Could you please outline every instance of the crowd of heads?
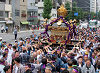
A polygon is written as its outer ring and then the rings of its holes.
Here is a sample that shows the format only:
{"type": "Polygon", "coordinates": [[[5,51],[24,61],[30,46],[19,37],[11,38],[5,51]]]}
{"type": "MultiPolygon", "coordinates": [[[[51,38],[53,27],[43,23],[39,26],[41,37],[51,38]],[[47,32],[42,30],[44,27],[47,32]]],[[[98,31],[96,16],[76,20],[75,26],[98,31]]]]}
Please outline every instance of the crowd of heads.
{"type": "MultiPolygon", "coordinates": [[[[3,73],[99,73],[100,71],[100,34],[98,32],[99,29],[97,28],[93,29],[89,28],[85,29],[86,28],[80,29],[77,28],[77,35],[73,37],[72,38],[72,39],[77,40],[83,40],[79,42],[77,42],[77,44],[74,44],[75,45],[77,46],[71,47],[71,50],[67,50],[69,49],[65,46],[67,45],[57,46],[52,46],[51,44],[47,44],[50,42],[48,40],[44,38],[40,35],[36,35],[33,31],[31,36],[24,39],[23,38],[19,38],[19,40],[15,40],[15,42],[11,44],[4,41],[0,38],[0,72],[3,73]]],[[[72,45],[73,45],[73,43],[71,43],[72,45]]]]}

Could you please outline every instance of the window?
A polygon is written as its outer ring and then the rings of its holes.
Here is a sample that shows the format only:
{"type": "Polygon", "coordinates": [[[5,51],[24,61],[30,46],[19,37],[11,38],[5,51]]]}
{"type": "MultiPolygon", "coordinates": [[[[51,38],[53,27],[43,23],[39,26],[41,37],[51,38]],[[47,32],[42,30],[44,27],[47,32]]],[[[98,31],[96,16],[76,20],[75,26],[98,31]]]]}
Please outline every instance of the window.
{"type": "Polygon", "coordinates": [[[3,11],[0,11],[0,16],[3,16],[3,11]]]}
{"type": "Polygon", "coordinates": [[[40,16],[40,14],[37,15],[40,16]]]}
{"type": "Polygon", "coordinates": [[[39,9],[43,9],[43,7],[38,7],[39,9]]]}
{"type": "Polygon", "coordinates": [[[52,14],[53,17],[56,17],[56,14],[52,14]]]}
{"type": "Polygon", "coordinates": [[[30,3],[31,6],[34,4],[30,3]]]}
{"type": "Polygon", "coordinates": [[[38,2],[35,2],[36,5],[38,2]]]}
{"type": "Polygon", "coordinates": [[[4,21],[5,19],[4,18],[0,18],[0,21],[4,21]]]}
{"type": "Polygon", "coordinates": [[[9,4],[11,4],[11,0],[9,0],[9,4]]]}
{"type": "Polygon", "coordinates": [[[19,16],[20,15],[20,11],[19,10],[15,10],[15,16],[19,16]]]}
{"type": "Polygon", "coordinates": [[[21,15],[21,17],[26,17],[26,11],[24,10],[22,10],[21,15]]]}
{"type": "Polygon", "coordinates": [[[5,11],[5,17],[9,18],[7,17],[9,17],[9,12],[7,11],[5,11]]]}

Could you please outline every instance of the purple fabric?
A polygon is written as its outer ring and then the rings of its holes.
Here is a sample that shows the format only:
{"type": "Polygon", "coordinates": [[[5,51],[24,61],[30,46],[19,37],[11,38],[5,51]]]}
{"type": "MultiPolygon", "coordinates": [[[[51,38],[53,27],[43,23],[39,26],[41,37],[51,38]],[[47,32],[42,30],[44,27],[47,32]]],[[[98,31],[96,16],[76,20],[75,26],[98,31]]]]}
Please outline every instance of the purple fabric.
{"type": "Polygon", "coordinates": [[[72,69],[77,73],[79,72],[75,69],[72,69]]]}
{"type": "Polygon", "coordinates": [[[45,64],[44,63],[43,68],[45,68],[45,64]]]}

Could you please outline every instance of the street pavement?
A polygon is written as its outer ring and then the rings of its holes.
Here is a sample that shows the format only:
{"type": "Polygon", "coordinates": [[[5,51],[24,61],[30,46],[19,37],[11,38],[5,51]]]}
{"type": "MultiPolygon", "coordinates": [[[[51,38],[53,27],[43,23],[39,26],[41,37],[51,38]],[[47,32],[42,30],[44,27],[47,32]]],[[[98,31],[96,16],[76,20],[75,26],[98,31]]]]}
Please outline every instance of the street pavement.
{"type": "MultiPolygon", "coordinates": [[[[7,33],[9,34],[5,33],[0,33],[0,37],[2,37],[3,41],[6,41],[8,43],[12,43],[12,45],[15,41],[14,37],[15,39],[15,37],[13,33],[7,33]]],[[[32,30],[27,30],[29,31],[22,31],[18,32],[17,39],[17,41],[20,37],[24,39],[27,37],[31,37],[29,36],[32,35],[32,30]]],[[[45,30],[43,29],[39,29],[41,30],[34,30],[35,34],[38,35],[45,30]]]]}

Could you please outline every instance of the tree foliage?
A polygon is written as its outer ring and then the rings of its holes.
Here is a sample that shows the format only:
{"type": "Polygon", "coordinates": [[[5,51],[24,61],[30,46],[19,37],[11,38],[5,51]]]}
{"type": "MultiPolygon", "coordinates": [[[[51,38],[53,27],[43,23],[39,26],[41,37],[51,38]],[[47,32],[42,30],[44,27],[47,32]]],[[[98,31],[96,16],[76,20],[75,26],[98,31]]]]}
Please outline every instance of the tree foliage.
{"type": "Polygon", "coordinates": [[[45,20],[45,18],[50,19],[51,18],[50,13],[51,13],[52,5],[52,1],[50,0],[44,0],[44,5],[43,14],[42,15],[45,20]]]}
{"type": "Polygon", "coordinates": [[[89,16],[82,10],[82,8],[77,7],[77,3],[75,2],[72,3],[72,9],[69,3],[67,2],[65,5],[65,7],[68,11],[68,15],[66,16],[66,20],[74,19],[81,20],[85,18],[83,17],[88,18],[83,15],[89,16]],[[74,13],[78,13],[78,16],[74,16],[74,13]]]}
{"type": "Polygon", "coordinates": [[[90,14],[90,18],[92,19],[96,19],[96,13],[92,12],[90,14]]]}
{"type": "Polygon", "coordinates": [[[68,1],[65,5],[66,10],[67,8],[68,14],[69,14],[71,10],[71,7],[69,2],[68,1]]]}

